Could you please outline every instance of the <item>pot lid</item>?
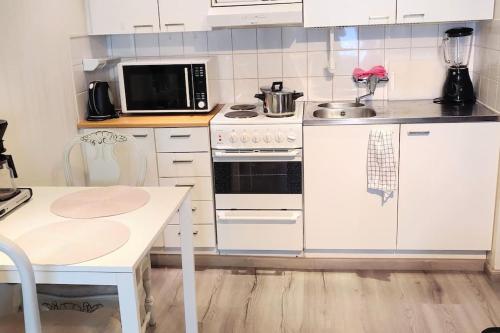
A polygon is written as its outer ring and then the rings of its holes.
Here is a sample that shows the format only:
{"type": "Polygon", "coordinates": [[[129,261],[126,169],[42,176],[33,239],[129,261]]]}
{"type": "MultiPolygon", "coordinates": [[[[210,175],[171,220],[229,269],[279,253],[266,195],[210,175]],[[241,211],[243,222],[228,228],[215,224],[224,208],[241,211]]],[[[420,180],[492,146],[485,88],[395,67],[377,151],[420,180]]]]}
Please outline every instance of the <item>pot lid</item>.
{"type": "Polygon", "coordinates": [[[267,94],[280,95],[287,95],[295,93],[297,91],[292,91],[288,89],[284,89],[283,86],[283,82],[273,82],[271,86],[269,88],[268,86],[262,87],[260,89],[263,93],[267,94]]]}

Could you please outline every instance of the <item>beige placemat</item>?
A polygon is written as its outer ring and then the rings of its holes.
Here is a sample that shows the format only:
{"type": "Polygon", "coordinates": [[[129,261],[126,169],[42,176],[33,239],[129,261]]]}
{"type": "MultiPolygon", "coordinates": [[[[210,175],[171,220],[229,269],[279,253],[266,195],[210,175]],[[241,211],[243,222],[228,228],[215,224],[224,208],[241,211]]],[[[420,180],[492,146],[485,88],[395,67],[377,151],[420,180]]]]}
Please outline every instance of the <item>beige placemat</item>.
{"type": "Polygon", "coordinates": [[[140,208],[147,204],[150,199],[149,193],[142,189],[128,186],[110,186],[112,187],[94,188],[80,191],[63,196],[54,202],[51,206],[52,213],[62,217],[78,219],[86,219],[113,216],[130,212],[140,208]]]}
{"type": "Polygon", "coordinates": [[[68,265],[80,263],[95,259],[106,255],[118,249],[125,244],[129,240],[130,234],[129,228],[125,225],[118,222],[103,220],[73,220],[49,224],[35,229],[19,237],[15,241],[27,254],[30,260],[33,264],[44,265],[68,265]]]}

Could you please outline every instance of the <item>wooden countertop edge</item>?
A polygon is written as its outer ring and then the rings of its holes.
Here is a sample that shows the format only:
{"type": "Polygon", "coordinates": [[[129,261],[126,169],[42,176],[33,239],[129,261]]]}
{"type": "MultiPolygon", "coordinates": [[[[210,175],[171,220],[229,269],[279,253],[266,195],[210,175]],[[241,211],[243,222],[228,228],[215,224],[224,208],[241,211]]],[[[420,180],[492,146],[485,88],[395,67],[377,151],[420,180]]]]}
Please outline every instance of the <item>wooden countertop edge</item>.
{"type": "Polygon", "coordinates": [[[81,121],[77,124],[78,129],[107,128],[144,128],[181,127],[208,127],[214,116],[221,110],[224,105],[219,103],[210,113],[200,114],[181,114],[159,115],[123,115],[119,118],[102,121],[89,121],[85,120],[81,121]]]}

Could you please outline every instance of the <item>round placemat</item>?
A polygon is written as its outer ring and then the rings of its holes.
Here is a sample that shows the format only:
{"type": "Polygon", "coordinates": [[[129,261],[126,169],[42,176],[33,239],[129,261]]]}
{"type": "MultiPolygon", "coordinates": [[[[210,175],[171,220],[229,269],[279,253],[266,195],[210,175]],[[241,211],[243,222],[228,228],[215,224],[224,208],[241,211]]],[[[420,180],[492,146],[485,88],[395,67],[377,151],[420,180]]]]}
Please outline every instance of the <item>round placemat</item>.
{"type": "Polygon", "coordinates": [[[44,265],[68,265],[80,263],[95,259],[106,255],[118,249],[122,246],[129,240],[130,234],[129,228],[125,225],[118,222],[102,220],[74,220],[49,224],[35,229],[19,237],[15,241],[27,254],[30,260],[33,264],[44,265]]]}
{"type": "Polygon", "coordinates": [[[78,219],[86,219],[113,216],[130,212],[140,208],[147,204],[150,199],[149,193],[142,189],[128,186],[110,186],[112,187],[94,188],[80,191],[63,196],[54,202],[51,206],[52,213],[62,217],[78,219]]]}

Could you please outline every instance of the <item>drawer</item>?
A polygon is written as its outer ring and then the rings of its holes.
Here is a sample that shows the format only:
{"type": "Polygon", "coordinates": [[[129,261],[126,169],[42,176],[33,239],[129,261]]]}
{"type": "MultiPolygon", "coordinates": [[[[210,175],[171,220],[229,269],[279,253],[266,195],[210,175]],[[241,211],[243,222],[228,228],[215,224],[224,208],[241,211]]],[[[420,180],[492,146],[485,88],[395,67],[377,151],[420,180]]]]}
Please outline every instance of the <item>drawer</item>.
{"type": "MultiPolygon", "coordinates": [[[[216,248],[215,233],[215,225],[193,225],[193,239],[195,248],[216,248]]],[[[164,248],[180,248],[181,244],[180,235],[180,225],[168,225],[164,232],[164,248]]]]}
{"type": "Polygon", "coordinates": [[[213,201],[213,194],[212,177],[185,177],[183,178],[160,178],[160,186],[190,187],[192,187],[191,195],[191,199],[195,201],[213,201]]]}
{"type": "MultiPolygon", "coordinates": [[[[213,201],[192,201],[192,216],[193,220],[192,223],[200,225],[203,224],[214,224],[215,217],[214,214],[214,205],[213,201]]],[[[179,219],[172,219],[169,224],[174,224],[179,225],[179,219]]]]}
{"type": "MultiPolygon", "coordinates": [[[[180,215],[178,211],[168,222],[168,225],[177,225],[177,227],[180,223],[180,215]]],[[[153,245],[153,247],[164,247],[164,233],[163,233],[156,239],[153,245]]]]}
{"type": "Polygon", "coordinates": [[[210,152],[210,141],[208,128],[203,127],[201,128],[163,128],[155,129],[156,149],[158,153],[163,152],[210,152]]]}
{"type": "Polygon", "coordinates": [[[301,211],[217,211],[217,237],[218,249],[222,251],[288,251],[299,252],[303,251],[303,217],[301,211]]]}
{"type": "Polygon", "coordinates": [[[206,152],[207,153],[161,153],[157,154],[158,162],[158,171],[160,177],[211,177],[211,158],[210,153],[206,152]]]}

